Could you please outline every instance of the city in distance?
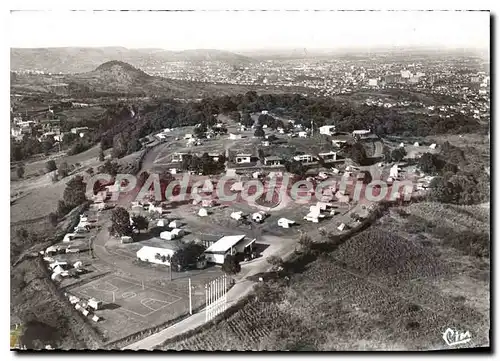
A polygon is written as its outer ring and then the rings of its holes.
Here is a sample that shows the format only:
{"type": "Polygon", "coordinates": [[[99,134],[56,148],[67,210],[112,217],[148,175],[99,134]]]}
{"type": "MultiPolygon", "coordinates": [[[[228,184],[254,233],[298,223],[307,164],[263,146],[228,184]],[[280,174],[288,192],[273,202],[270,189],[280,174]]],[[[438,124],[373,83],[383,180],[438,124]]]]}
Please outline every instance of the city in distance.
{"type": "MultiPolygon", "coordinates": [[[[11,246],[11,350],[45,350],[342,351],[416,351],[490,348],[490,75],[488,15],[476,20],[478,12],[443,14],[443,19],[460,18],[459,24],[433,28],[437,14],[416,13],[414,17],[433,17],[411,31],[396,15],[371,12],[371,20],[386,24],[387,43],[361,41],[362,31],[353,31],[353,43],[306,43],[290,46],[276,42],[286,37],[278,30],[257,48],[252,41],[230,49],[228,40],[211,29],[198,37],[211,47],[201,48],[188,32],[178,31],[178,39],[186,39],[185,50],[159,42],[117,43],[106,31],[101,34],[110,46],[89,46],[78,28],[80,17],[68,31],[77,39],[72,46],[43,30],[35,38],[51,40],[30,43],[29,32],[20,32],[12,42],[10,78],[11,246]],[[423,38],[420,45],[413,34],[436,33],[435,39],[464,39],[463,32],[469,31],[468,43],[451,43],[444,47],[423,38]]],[[[252,38],[244,20],[234,33],[242,39],[252,38]]],[[[140,35],[164,25],[145,21],[140,35]]],[[[49,19],[51,14],[39,13],[37,22],[49,19]]],[[[302,39],[297,29],[287,36],[302,39]]],[[[96,30],[105,23],[95,17],[96,30]]],[[[265,35],[256,29],[254,39],[265,35]]],[[[16,14],[20,26],[23,14],[16,14]]]]}

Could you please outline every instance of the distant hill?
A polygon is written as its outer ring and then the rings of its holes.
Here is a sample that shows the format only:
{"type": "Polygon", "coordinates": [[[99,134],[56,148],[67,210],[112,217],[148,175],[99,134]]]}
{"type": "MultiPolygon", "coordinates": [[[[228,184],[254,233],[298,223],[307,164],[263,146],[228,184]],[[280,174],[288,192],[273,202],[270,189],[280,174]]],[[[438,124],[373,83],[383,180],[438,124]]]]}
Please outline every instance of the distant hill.
{"type": "Polygon", "coordinates": [[[129,49],[121,47],[104,47],[100,48],[84,47],[63,47],[59,48],[11,48],[11,70],[15,71],[28,70],[39,70],[54,73],[79,73],[92,71],[101,64],[113,60],[123,61],[139,68],[154,66],[167,62],[183,61],[187,62],[210,61],[221,61],[233,64],[249,62],[253,60],[249,57],[225,51],[210,49],[198,49],[175,52],[161,49],[129,49]]]}
{"type": "Polygon", "coordinates": [[[200,98],[208,96],[217,96],[244,93],[250,90],[269,92],[276,92],[276,89],[261,89],[257,87],[226,84],[199,83],[170,79],[149,75],[130,64],[117,60],[112,60],[96,66],[93,70],[75,74],[54,74],[50,75],[34,74],[14,74],[11,78],[11,92],[21,93],[53,95],[83,99],[97,98],[104,96],[126,96],[154,96],[188,98],[200,98]]]}

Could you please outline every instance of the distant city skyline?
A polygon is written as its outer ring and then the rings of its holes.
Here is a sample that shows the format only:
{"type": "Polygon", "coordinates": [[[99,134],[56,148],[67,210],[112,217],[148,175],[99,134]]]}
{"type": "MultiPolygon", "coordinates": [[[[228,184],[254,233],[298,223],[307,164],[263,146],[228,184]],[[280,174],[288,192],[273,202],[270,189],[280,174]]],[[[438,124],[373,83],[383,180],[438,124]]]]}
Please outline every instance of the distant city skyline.
{"type": "Polygon", "coordinates": [[[241,11],[237,12],[225,11],[166,12],[74,11],[14,11],[9,15],[10,46],[25,48],[58,47],[102,47],[155,48],[174,51],[193,49],[214,49],[238,52],[307,49],[314,51],[364,48],[412,48],[417,47],[451,49],[462,48],[467,49],[488,50],[490,42],[490,13],[475,11],[373,11],[353,12],[339,11],[257,12],[241,11]]]}

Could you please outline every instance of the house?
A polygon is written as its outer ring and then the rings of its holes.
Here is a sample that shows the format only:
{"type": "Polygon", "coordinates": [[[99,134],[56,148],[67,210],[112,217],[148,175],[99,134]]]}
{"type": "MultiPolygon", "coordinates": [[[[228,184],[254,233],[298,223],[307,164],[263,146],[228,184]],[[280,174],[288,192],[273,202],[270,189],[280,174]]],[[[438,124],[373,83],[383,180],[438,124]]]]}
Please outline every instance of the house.
{"type": "Polygon", "coordinates": [[[268,115],[268,111],[267,110],[263,110],[262,109],[261,114],[266,115],[268,115]]]}
{"type": "Polygon", "coordinates": [[[170,228],[176,228],[180,227],[180,223],[179,223],[175,220],[174,220],[170,222],[168,226],[170,228]]]}
{"type": "Polygon", "coordinates": [[[320,134],[323,134],[331,136],[335,131],[336,128],[335,125],[324,125],[326,126],[322,126],[319,128],[320,134]]]}
{"type": "Polygon", "coordinates": [[[325,161],[325,162],[329,162],[336,161],[337,159],[337,153],[332,151],[328,152],[320,153],[317,155],[325,161]]]}
{"type": "Polygon", "coordinates": [[[174,163],[182,162],[183,161],[183,157],[187,155],[189,153],[183,153],[177,152],[172,155],[171,162],[174,163]]]}
{"type": "Polygon", "coordinates": [[[275,156],[264,157],[264,164],[267,166],[279,166],[284,164],[284,160],[279,157],[275,156]]]}
{"type": "Polygon", "coordinates": [[[133,242],[133,241],[132,237],[128,236],[122,236],[121,239],[121,243],[124,244],[128,244],[133,242]]]}
{"type": "Polygon", "coordinates": [[[72,241],[76,236],[76,234],[74,233],[69,233],[64,236],[63,241],[65,243],[72,241]]]}
{"type": "Polygon", "coordinates": [[[352,136],[354,137],[358,137],[363,138],[367,136],[371,133],[371,130],[355,130],[352,132],[352,136]]]}
{"type": "Polygon", "coordinates": [[[312,155],[308,154],[300,154],[302,155],[297,155],[292,158],[295,160],[301,162],[312,162],[314,159],[312,155]]]}
{"type": "Polygon", "coordinates": [[[235,158],[235,162],[239,164],[250,163],[251,161],[251,154],[237,154],[235,158]]]}
{"type": "Polygon", "coordinates": [[[280,218],[277,223],[278,225],[279,226],[283,228],[288,228],[295,223],[295,221],[287,219],[288,218],[280,218]]]}
{"type": "Polygon", "coordinates": [[[242,138],[242,135],[238,133],[230,133],[229,135],[229,139],[232,140],[237,140],[242,138]]]}
{"type": "Polygon", "coordinates": [[[158,264],[170,265],[170,259],[178,249],[178,247],[170,248],[166,248],[147,246],[143,246],[136,254],[137,258],[142,261],[147,262],[158,264]]]}
{"type": "Polygon", "coordinates": [[[340,147],[352,139],[352,138],[350,135],[341,133],[336,133],[332,135],[332,145],[335,147],[340,147]]]}
{"type": "Polygon", "coordinates": [[[193,135],[189,133],[187,133],[186,135],[185,133],[184,139],[192,139],[193,137],[193,135]]]}
{"type": "Polygon", "coordinates": [[[245,239],[245,235],[235,235],[233,236],[225,236],[221,238],[209,247],[204,253],[208,262],[219,264],[223,264],[226,256],[229,255],[235,255],[238,253],[244,253],[247,251],[252,251],[252,247],[256,240],[254,239],[249,241],[245,239]]]}
{"type": "Polygon", "coordinates": [[[89,130],[89,128],[87,127],[76,127],[71,129],[71,133],[76,134],[77,134],[81,137],[83,137],[89,130]]]}
{"type": "Polygon", "coordinates": [[[88,302],[88,306],[96,310],[100,309],[102,307],[103,303],[101,300],[97,300],[94,298],[90,298],[88,302]]]}
{"type": "Polygon", "coordinates": [[[298,137],[303,138],[307,138],[308,135],[306,131],[301,131],[299,132],[298,133],[298,137]]]}

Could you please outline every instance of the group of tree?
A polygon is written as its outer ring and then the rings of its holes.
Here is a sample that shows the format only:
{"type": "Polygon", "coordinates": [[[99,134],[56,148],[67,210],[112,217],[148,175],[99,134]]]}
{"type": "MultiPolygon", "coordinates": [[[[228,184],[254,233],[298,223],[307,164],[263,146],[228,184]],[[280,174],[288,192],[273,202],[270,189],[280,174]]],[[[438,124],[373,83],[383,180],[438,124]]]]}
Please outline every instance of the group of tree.
{"type": "Polygon", "coordinates": [[[78,175],[70,180],[66,185],[65,189],[63,193],[63,199],[59,201],[58,206],[57,213],[58,217],[62,217],[74,208],[86,202],[86,184],[82,176],[78,175]]]}
{"type": "Polygon", "coordinates": [[[133,228],[130,221],[130,216],[128,211],[122,207],[117,207],[112,210],[111,219],[110,234],[118,236],[129,236],[132,234],[133,228]]]}
{"type": "Polygon", "coordinates": [[[196,173],[201,173],[204,175],[210,175],[222,173],[225,169],[225,163],[226,159],[225,155],[221,154],[216,162],[206,151],[201,157],[200,157],[195,154],[188,154],[184,155],[181,165],[181,169],[185,171],[192,171],[196,173]]]}
{"type": "Polygon", "coordinates": [[[361,142],[356,142],[350,146],[345,150],[349,158],[350,158],[355,162],[360,165],[366,165],[368,159],[365,148],[361,142]]]}

